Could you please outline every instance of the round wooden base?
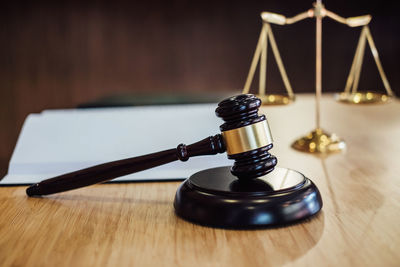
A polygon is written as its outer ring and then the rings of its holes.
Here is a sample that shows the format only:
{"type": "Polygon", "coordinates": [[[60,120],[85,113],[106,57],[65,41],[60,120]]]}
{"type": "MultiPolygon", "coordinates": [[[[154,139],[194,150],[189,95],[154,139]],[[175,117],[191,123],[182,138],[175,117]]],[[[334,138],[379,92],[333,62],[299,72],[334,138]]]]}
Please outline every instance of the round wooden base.
{"type": "Polygon", "coordinates": [[[186,220],[203,225],[215,227],[239,229],[285,225],[305,219],[317,213],[322,207],[322,201],[319,191],[313,182],[297,171],[284,168],[278,168],[263,177],[248,181],[240,181],[230,173],[230,167],[219,167],[198,172],[183,182],[178,189],[175,198],[174,205],[176,214],[186,220]]]}

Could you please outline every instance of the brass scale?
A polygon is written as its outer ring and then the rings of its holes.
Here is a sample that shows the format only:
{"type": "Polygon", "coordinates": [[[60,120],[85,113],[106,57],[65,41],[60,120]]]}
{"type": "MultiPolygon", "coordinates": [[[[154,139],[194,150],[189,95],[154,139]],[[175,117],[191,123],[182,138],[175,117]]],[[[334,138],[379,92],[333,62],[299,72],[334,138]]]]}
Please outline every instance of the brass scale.
{"type": "Polygon", "coordinates": [[[295,149],[303,152],[314,153],[326,153],[339,152],[345,149],[346,145],[344,141],[335,135],[331,135],[323,131],[320,126],[320,101],[322,89],[322,18],[328,17],[338,22],[346,25],[350,27],[362,27],[358,43],[347,80],[344,91],[335,95],[336,100],[344,103],[357,104],[385,103],[395,96],[392,90],[385,74],[375,45],[368,25],[372,19],[371,15],[344,18],[326,9],[321,0],[317,0],[309,10],[289,18],[279,14],[268,12],[262,12],[261,16],[263,24],[255,52],[253,57],[248,75],[244,86],[243,93],[249,93],[250,89],[258,63],[259,63],[259,91],[257,96],[262,100],[264,105],[282,105],[291,103],[295,98],[291,85],[286,73],[270,24],[286,25],[295,23],[308,18],[315,18],[316,22],[316,76],[315,85],[316,107],[316,128],[307,135],[295,141],[291,146],[295,149]],[[384,86],[386,93],[379,93],[367,91],[363,92],[357,91],[359,82],[365,49],[367,41],[370,48],[384,86]],[[267,60],[268,42],[269,42],[285,87],[288,95],[272,94],[266,94],[266,88],[267,60]]]}

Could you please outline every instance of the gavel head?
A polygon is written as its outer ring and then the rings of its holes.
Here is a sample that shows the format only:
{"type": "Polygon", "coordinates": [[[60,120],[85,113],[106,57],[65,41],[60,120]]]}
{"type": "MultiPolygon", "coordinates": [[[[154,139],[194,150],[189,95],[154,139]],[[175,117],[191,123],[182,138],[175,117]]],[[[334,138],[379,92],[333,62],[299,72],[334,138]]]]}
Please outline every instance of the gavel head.
{"type": "Polygon", "coordinates": [[[228,158],[235,161],[230,173],[236,176],[241,180],[252,179],[265,175],[273,170],[277,163],[276,157],[267,152],[273,147],[273,141],[265,115],[258,115],[258,110],[261,105],[261,100],[253,95],[249,94],[243,94],[226,99],[219,103],[215,111],[217,116],[222,118],[225,122],[220,127],[228,156],[228,158]]]}

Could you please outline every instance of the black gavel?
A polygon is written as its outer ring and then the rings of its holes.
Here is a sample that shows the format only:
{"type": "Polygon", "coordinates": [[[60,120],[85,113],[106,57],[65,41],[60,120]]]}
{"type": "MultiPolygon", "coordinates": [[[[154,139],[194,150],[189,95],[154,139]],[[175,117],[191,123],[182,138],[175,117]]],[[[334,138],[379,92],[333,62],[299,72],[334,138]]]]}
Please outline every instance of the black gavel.
{"type": "Polygon", "coordinates": [[[277,159],[268,152],[273,146],[271,134],[268,125],[267,121],[264,115],[258,115],[258,110],[261,105],[261,100],[253,95],[247,94],[233,97],[226,99],[219,103],[215,111],[217,116],[221,118],[226,122],[219,127],[222,133],[217,135],[208,137],[198,142],[187,146],[183,144],[178,145],[176,149],[171,149],[142,156],[115,161],[102,164],[54,177],[33,185],[26,189],[27,196],[35,196],[52,194],[83,187],[107,181],[118,177],[148,169],[178,160],[186,161],[191,157],[203,155],[212,155],[227,152],[228,158],[234,160],[234,164],[231,169],[231,173],[242,181],[256,178],[264,175],[272,171],[277,163],[277,159]]]}

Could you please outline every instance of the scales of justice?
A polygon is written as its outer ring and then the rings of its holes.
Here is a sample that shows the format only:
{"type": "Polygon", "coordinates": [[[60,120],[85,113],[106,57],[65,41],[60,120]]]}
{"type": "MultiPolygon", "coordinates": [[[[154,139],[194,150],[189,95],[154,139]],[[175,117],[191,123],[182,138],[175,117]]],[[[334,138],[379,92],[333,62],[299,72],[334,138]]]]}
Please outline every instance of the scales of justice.
{"type": "Polygon", "coordinates": [[[314,153],[324,153],[339,152],[345,149],[346,143],[334,134],[331,135],[321,129],[320,122],[320,101],[322,89],[322,18],[328,17],[338,22],[346,25],[350,27],[362,27],[361,33],[347,80],[344,91],[335,95],[336,100],[340,102],[354,104],[361,104],[384,103],[389,101],[394,95],[383,69],[381,62],[368,25],[372,17],[368,15],[354,17],[344,18],[326,9],[321,0],[317,0],[309,10],[289,18],[279,14],[268,12],[262,12],[261,16],[263,24],[256,49],[253,57],[248,75],[242,92],[245,94],[250,92],[251,84],[259,62],[259,91],[257,96],[263,101],[263,105],[281,105],[288,104],[295,100],[293,90],[285,70],[274,36],[272,31],[271,24],[284,25],[289,25],[310,18],[315,18],[316,22],[316,58],[315,69],[316,123],[316,128],[307,135],[295,141],[291,146],[295,149],[303,152],[314,153]],[[358,87],[365,49],[367,41],[370,48],[384,86],[386,93],[379,93],[367,91],[363,92],[357,91],[358,87]],[[288,95],[278,94],[266,94],[267,59],[268,43],[270,43],[277,65],[288,95]]]}

